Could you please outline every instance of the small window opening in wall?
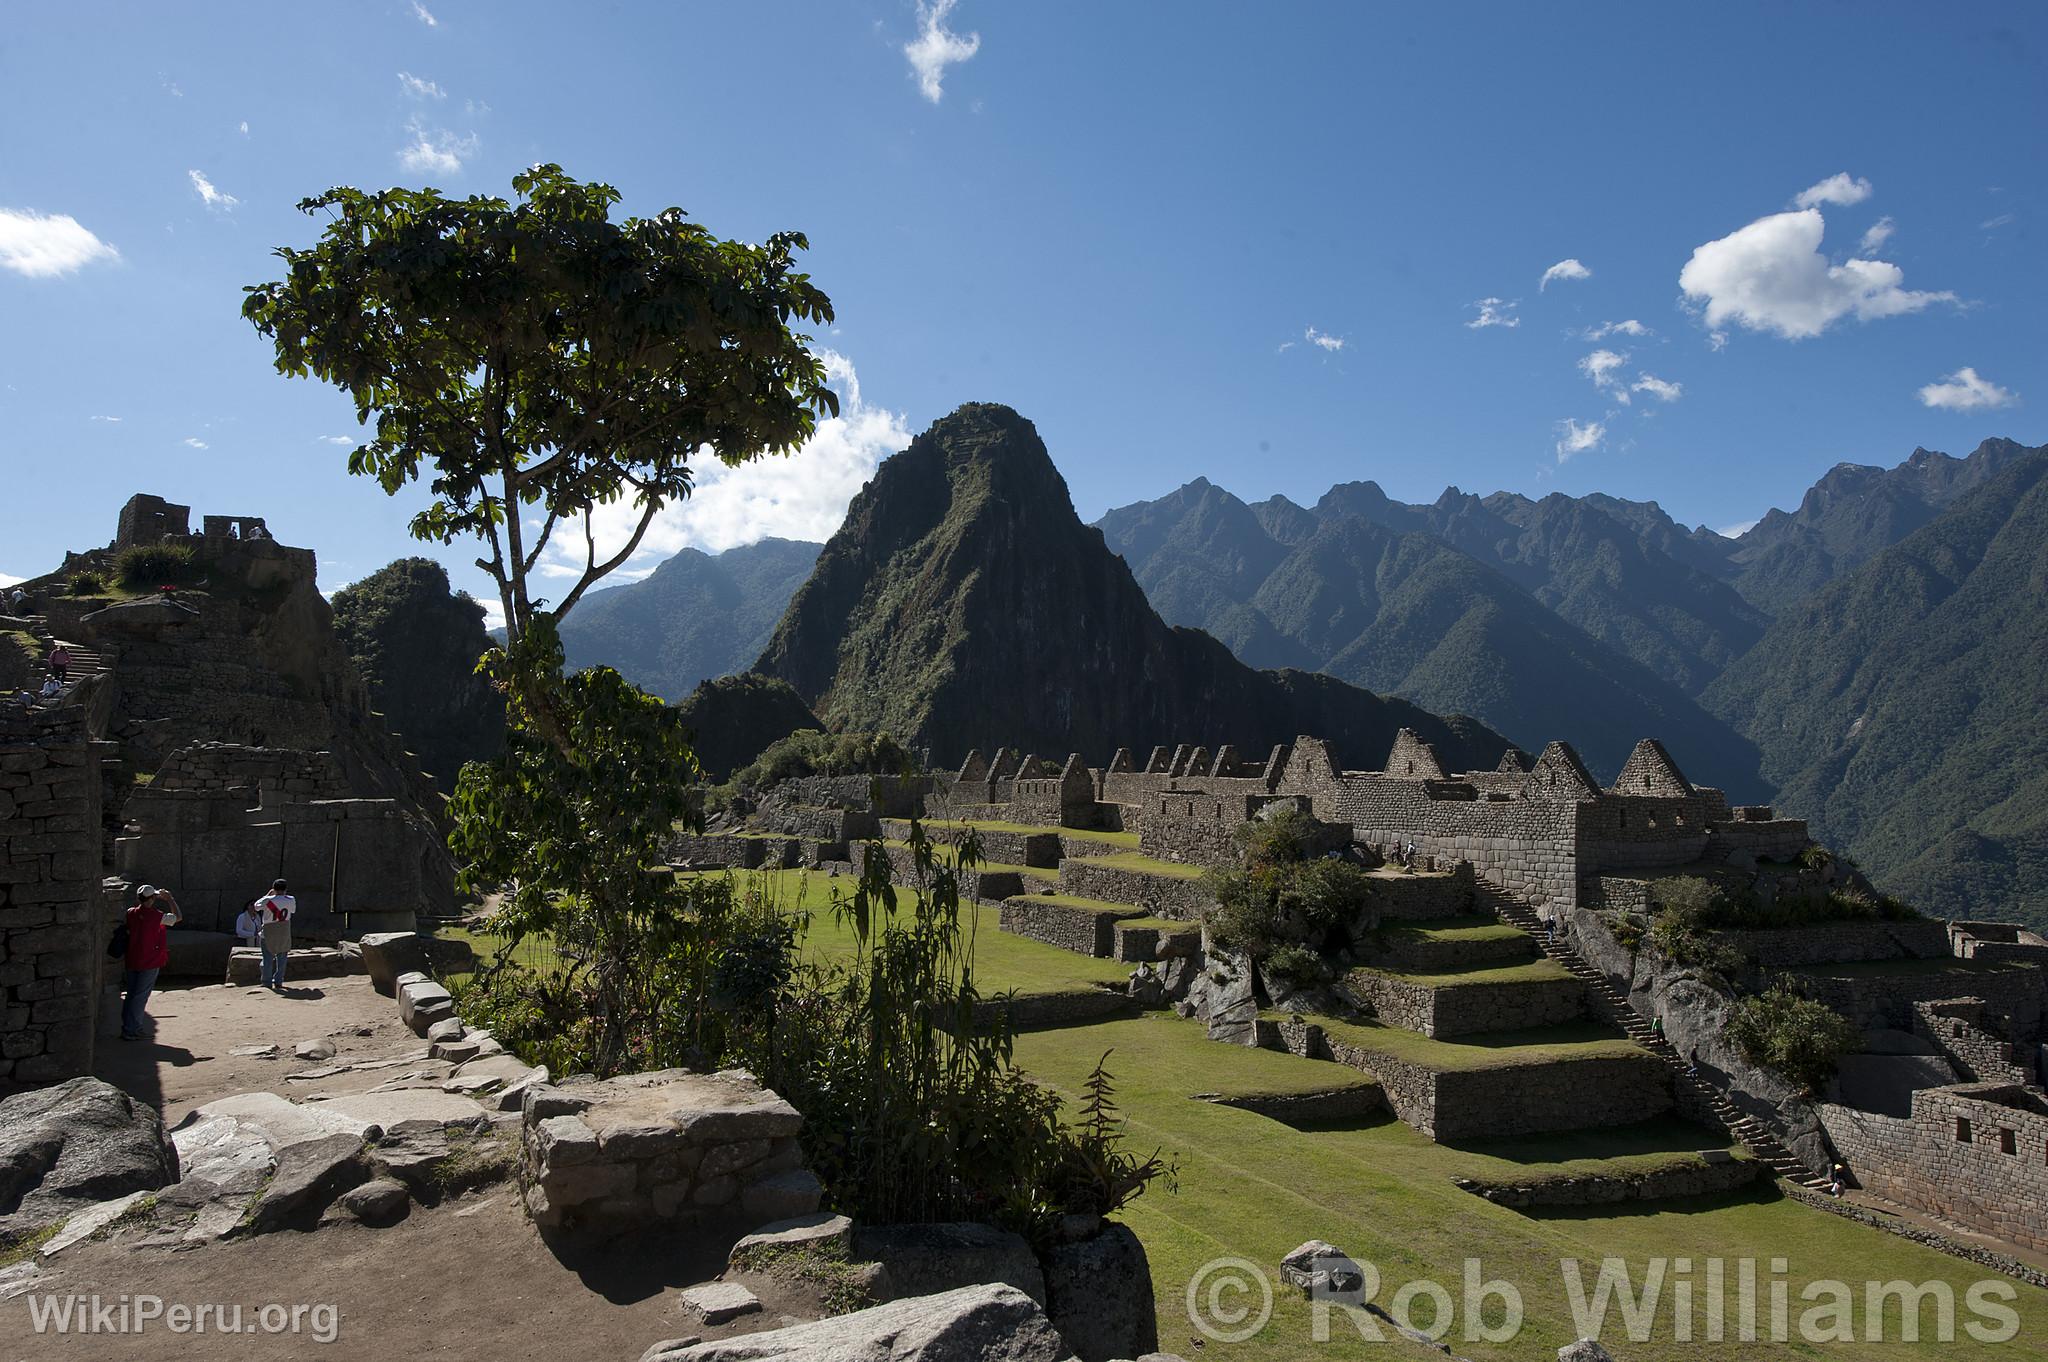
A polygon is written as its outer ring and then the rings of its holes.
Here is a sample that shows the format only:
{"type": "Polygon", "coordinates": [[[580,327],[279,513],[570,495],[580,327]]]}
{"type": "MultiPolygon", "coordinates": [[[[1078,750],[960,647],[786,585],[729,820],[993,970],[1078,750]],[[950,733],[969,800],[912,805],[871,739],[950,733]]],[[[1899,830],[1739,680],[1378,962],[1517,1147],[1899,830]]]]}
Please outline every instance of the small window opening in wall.
{"type": "Polygon", "coordinates": [[[1957,1117],[1955,1121],[1955,1142],[1960,1143],[1970,1143],[1972,1139],[1971,1125],[1968,1118],[1957,1117]]]}
{"type": "Polygon", "coordinates": [[[2014,1130],[2007,1128],[2001,1128],[1999,1132],[1999,1144],[2001,1152],[2006,1155],[2016,1155],[2016,1136],[2014,1130]]]}
{"type": "Polygon", "coordinates": [[[1960,1021],[1955,1021],[1952,1026],[1952,1038],[1962,1038],[1965,1033],[1965,1028],[1964,1023],[1960,1021]]]}

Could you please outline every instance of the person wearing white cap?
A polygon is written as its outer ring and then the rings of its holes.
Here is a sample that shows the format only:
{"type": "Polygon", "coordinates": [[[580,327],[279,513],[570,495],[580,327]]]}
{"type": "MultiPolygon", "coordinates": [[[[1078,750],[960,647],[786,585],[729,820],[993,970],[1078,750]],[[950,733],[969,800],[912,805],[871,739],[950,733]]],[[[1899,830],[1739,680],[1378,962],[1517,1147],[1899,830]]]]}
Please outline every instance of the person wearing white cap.
{"type": "Polygon", "coordinates": [[[146,1005],[161,969],[168,965],[168,926],[180,920],[175,898],[167,891],[146,883],[137,889],[137,902],[127,910],[121,932],[125,936],[124,967],[124,1003],[122,1011],[122,1040],[134,1041],[148,1038],[146,1005]]]}

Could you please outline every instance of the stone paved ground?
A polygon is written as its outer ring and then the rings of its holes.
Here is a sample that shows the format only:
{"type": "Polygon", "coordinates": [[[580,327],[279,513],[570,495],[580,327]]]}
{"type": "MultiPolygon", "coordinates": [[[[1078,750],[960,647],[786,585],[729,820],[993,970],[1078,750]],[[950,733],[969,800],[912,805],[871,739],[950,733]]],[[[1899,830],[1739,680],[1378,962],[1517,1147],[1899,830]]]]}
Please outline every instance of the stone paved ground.
{"type": "MultiPolygon", "coordinates": [[[[682,1312],[676,1289],[716,1277],[744,1226],[660,1237],[642,1235],[559,1257],[526,1220],[514,1185],[500,1182],[434,1207],[417,1206],[400,1224],[379,1230],[350,1222],[178,1250],[140,1245],[146,1228],[79,1244],[47,1263],[34,1288],[40,1295],[156,1296],[168,1302],[243,1304],[243,1322],[254,1326],[262,1303],[333,1305],[339,1309],[338,1339],[321,1345],[310,1334],[174,1335],[160,1322],[140,1335],[55,1336],[35,1333],[27,1293],[0,1301],[0,1362],[22,1359],[191,1359],[388,1359],[411,1356],[481,1362],[633,1359],[655,1341],[693,1333],[708,1337],[751,1332],[820,1313],[815,1296],[754,1275],[741,1278],[763,1300],[762,1312],[713,1328],[682,1312]]],[[[297,1101],[362,1092],[398,1080],[433,1086],[451,1066],[422,1058],[427,1045],[398,1023],[397,1005],[359,976],[306,982],[281,995],[223,986],[168,990],[151,1001],[158,1034],[150,1043],[104,1042],[99,1076],[162,1108],[170,1125],[204,1103],[242,1092],[274,1092],[297,1101]],[[298,1041],[331,1039],[335,1057],[306,1062],[292,1057],[298,1041]],[[235,1055],[235,1048],[277,1044],[279,1059],[235,1055]],[[369,1066],[303,1082],[292,1077],[352,1063],[369,1066]]]]}

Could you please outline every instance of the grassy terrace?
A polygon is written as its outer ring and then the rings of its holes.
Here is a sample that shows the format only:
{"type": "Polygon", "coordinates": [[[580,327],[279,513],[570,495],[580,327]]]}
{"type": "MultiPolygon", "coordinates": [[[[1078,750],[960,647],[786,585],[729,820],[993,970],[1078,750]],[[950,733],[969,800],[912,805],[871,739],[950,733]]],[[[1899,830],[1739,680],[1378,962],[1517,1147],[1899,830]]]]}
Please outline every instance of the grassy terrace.
{"type": "Polygon", "coordinates": [[[1454,942],[1527,941],[1527,934],[1519,928],[1484,914],[1460,917],[1388,924],[1378,930],[1390,946],[1403,940],[1415,940],[1437,942],[1454,942]]]}
{"type": "Polygon", "coordinates": [[[1469,986],[1570,981],[1575,977],[1558,962],[1545,958],[1518,965],[1496,966],[1481,965],[1465,969],[1435,973],[1409,973],[1368,967],[1367,972],[1383,975],[1407,983],[1435,989],[1452,989],[1469,986]]]}
{"type": "Polygon", "coordinates": [[[1133,851],[1097,856],[1088,856],[1084,858],[1088,864],[1169,878],[1191,880],[1199,879],[1205,872],[1204,867],[1158,860],[1133,851]]]}
{"type": "MultiPolygon", "coordinates": [[[[1591,1022],[1439,1039],[1371,1022],[1350,1022],[1324,1017],[1307,1017],[1331,1038],[1366,1051],[1435,1070],[1462,1071],[1506,1069],[1595,1058],[1642,1057],[1644,1052],[1632,1043],[1591,1022]]],[[[1274,1020],[1285,1019],[1286,1014],[1267,1014],[1274,1020]]]]}
{"type": "MultiPolygon", "coordinates": [[[[1529,1180],[1617,1165],[1655,1166],[1719,1144],[1709,1133],[1672,1118],[1616,1129],[1448,1147],[1434,1144],[1394,1119],[1305,1132],[1240,1109],[1187,1099],[1200,1092],[1318,1091],[1315,1061],[1209,1042],[1196,1022],[1155,1013],[1141,1018],[1030,1033],[1019,1038],[1016,1057],[1031,1073],[1076,1098],[1088,1069],[1107,1050],[1132,1147],[1179,1158],[1179,1192],[1155,1188],[1121,1214],[1146,1243],[1158,1301],[1161,1347],[1195,1356],[1184,1302],[1191,1278],[1211,1259],[1234,1254],[1268,1266],[1308,1236],[1326,1239],[1380,1270],[1382,1307],[1408,1281],[1443,1282],[1459,1310],[1447,1342],[1455,1353],[1484,1362],[1529,1362],[1577,1338],[1559,1262],[1579,1259],[1589,1288],[1605,1256],[1625,1258],[1638,1284],[1651,1257],[1723,1258],[1732,1282],[1736,1260],[1771,1255],[1787,1257],[1795,1341],[1803,1284],[1820,1279],[1951,1282],[1962,1323],[1964,1292],[1984,1271],[1908,1241],[1813,1210],[1766,1187],[1732,1196],[1531,1214],[1494,1205],[1452,1186],[1451,1177],[1529,1180]],[[1460,1264],[1478,1257],[1485,1277],[1512,1281],[1523,1296],[1527,1323],[1518,1338],[1496,1345],[1465,1337],[1460,1264]]],[[[1630,1343],[1611,1315],[1606,1342],[1626,1362],[1743,1362],[1762,1357],[2009,1358],[2027,1350],[1974,1344],[1958,1327],[1955,1343],[1937,1343],[1930,1310],[1916,1342],[1819,1348],[1738,1341],[1733,1288],[1727,1292],[1725,1342],[1704,1342],[1704,1304],[1695,1272],[1693,1341],[1675,1341],[1669,1277],[1649,1341],[1630,1343]]],[[[1272,1320],[1258,1338],[1202,1353],[1243,1362],[1434,1357],[1400,1342],[1367,1343],[1337,1316],[1325,1343],[1315,1343],[1310,1308],[1294,1293],[1276,1290],[1272,1320]]],[[[2048,1328],[2048,1293],[2015,1283],[2024,1341],[2048,1328]]],[[[1893,1302],[1882,1336],[1901,1338],[1893,1302]]]]}
{"type": "Polygon", "coordinates": [[[1053,894],[1030,894],[1020,897],[1029,903],[1056,906],[1131,920],[1142,914],[1143,910],[1130,905],[1073,895],[1057,893],[1053,894]]]}
{"type": "MultiPolygon", "coordinates": [[[[998,820],[949,820],[933,819],[924,821],[924,826],[930,830],[972,828],[980,831],[1017,835],[1055,834],[1066,840],[1083,840],[1134,851],[1139,847],[1139,837],[1135,832],[1118,832],[1028,824],[998,820]]],[[[907,824],[909,820],[884,820],[885,822],[907,824]]]]}

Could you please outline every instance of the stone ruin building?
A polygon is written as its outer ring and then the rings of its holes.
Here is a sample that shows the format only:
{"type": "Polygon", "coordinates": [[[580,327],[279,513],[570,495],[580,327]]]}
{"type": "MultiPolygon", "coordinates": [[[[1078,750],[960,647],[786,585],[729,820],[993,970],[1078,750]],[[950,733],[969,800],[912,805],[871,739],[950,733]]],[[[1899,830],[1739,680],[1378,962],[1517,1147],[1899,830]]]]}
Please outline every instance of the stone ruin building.
{"type": "MultiPolygon", "coordinates": [[[[1604,787],[1567,743],[1553,742],[1531,761],[1511,749],[1494,770],[1449,772],[1429,743],[1403,729],[1378,771],[1342,770],[1323,741],[1305,736],[1254,757],[1227,745],[1120,750],[1098,767],[1074,753],[1057,764],[1008,748],[916,776],[812,778],[772,790],[744,828],[676,839],[679,865],[850,867],[873,840],[906,872],[908,819],[925,818],[939,841],[977,823],[985,863],[962,884],[979,901],[1001,905],[1001,928],[1086,954],[1135,964],[1131,991],[1205,1018],[1214,1037],[1293,1050],[1370,1070],[1395,1114],[1438,1140],[1625,1124],[1671,1109],[1736,1133],[1773,1171],[1812,1188],[1837,1158],[1861,1185],[1902,1205],[2036,1249],[2048,1248],[2048,1106],[2040,1086],[2048,1010],[2048,939],[2011,924],[1886,918],[1724,934],[1755,966],[1757,982],[1782,983],[1827,1003],[1864,1030],[1867,1053],[1847,1057],[1828,1094],[1802,1094],[1743,1060],[1726,1039],[1724,1013],[1703,1012],[1627,942],[1666,875],[1722,875],[1767,897],[1867,884],[1814,845],[1804,822],[1691,783],[1660,742],[1646,738],[1604,787]],[[1373,861],[1415,862],[1378,880],[1387,921],[1444,922],[1478,912],[1524,928],[1528,941],[1491,943],[1487,960],[1440,946],[1353,972],[1351,997],[1384,1025],[1444,1040],[1593,1018],[1615,1024],[1643,1050],[1461,1072],[1412,1062],[1412,1047],[1374,1047],[1375,1033],[1295,1016],[1206,948],[1198,920],[1213,901],[1197,870],[1234,861],[1241,827],[1273,808],[1299,808],[1327,832],[1328,846],[1373,861]],[[1553,977],[1480,984],[1484,967],[1548,959],[1568,965],[1553,977]],[[1442,988],[1444,971],[1471,970],[1472,987],[1442,988]]],[[[1128,999],[1019,1002],[1032,1021],[1075,1020],[1128,999]]],[[[1736,1186],[1754,1165],[1694,1170],[1692,1186],[1736,1186]]]]}
{"type": "Polygon", "coordinates": [[[312,551],[278,544],[259,517],[207,515],[193,534],[189,508],[139,494],[122,506],[115,539],[106,547],[68,555],[61,570],[22,584],[34,604],[9,626],[30,633],[42,648],[63,640],[78,659],[71,690],[57,706],[0,705],[0,932],[7,934],[5,1039],[0,1044],[0,1086],[88,1072],[95,1010],[104,1003],[103,946],[135,883],[171,887],[187,916],[173,932],[172,975],[224,977],[238,909],[284,876],[299,899],[298,940],[337,942],[453,910],[453,869],[438,822],[441,797],[371,709],[364,684],[333,635],[312,551]],[[153,595],[71,596],[67,584],[82,570],[112,578],[122,549],[167,542],[191,548],[190,576],[153,595]]]}

